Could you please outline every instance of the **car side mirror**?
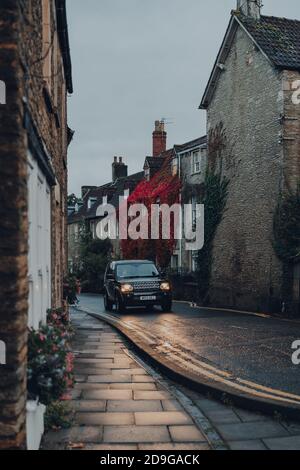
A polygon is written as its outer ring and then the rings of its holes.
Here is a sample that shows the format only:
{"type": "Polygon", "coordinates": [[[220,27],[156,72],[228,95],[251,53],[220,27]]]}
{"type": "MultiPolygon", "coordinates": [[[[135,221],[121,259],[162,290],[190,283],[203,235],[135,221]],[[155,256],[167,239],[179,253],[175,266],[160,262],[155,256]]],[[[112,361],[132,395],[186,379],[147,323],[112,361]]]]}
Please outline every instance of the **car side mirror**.
{"type": "Polygon", "coordinates": [[[114,275],[112,274],[108,274],[107,276],[107,280],[114,280],[114,275]]]}

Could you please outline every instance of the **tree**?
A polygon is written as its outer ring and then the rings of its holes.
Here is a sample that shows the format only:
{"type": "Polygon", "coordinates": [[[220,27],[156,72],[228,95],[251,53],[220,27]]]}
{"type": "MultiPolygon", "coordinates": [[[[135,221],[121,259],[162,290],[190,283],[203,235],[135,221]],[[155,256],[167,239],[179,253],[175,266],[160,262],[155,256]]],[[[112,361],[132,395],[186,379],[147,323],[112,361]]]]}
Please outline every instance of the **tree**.
{"type": "Polygon", "coordinates": [[[69,195],[68,194],[67,201],[68,206],[76,206],[74,205],[80,201],[80,199],[73,193],[69,195]]]}
{"type": "Polygon", "coordinates": [[[80,234],[79,245],[79,260],[78,265],[75,270],[75,275],[80,279],[82,288],[84,291],[97,293],[102,291],[105,270],[106,266],[109,261],[112,246],[110,241],[108,240],[93,239],[92,235],[87,229],[83,229],[80,234]]]}

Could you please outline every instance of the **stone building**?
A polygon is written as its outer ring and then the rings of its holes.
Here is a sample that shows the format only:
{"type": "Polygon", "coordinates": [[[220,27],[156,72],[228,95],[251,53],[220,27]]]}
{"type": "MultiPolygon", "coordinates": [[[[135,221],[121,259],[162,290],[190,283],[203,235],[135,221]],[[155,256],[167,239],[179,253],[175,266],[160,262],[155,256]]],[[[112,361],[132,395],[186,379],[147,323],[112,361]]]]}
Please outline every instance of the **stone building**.
{"type": "Polygon", "coordinates": [[[73,92],[65,0],[12,0],[0,2],[0,81],[5,84],[6,97],[5,104],[0,104],[0,219],[0,339],[6,343],[6,365],[0,367],[0,448],[37,448],[42,430],[42,413],[35,402],[26,410],[26,382],[27,326],[37,328],[40,322],[45,322],[47,308],[62,306],[62,281],[66,266],[66,230],[67,150],[72,134],[67,125],[67,93],[73,92]]]}
{"type": "Polygon", "coordinates": [[[238,1],[237,10],[233,11],[229,24],[201,103],[201,108],[207,110],[207,122],[209,165],[230,181],[226,209],[223,219],[218,227],[214,243],[210,295],[210,300],[214,305],[235,307],[257,311],[284,311],[290,306],[299,311],[299,266],[288,265],[288,269],[275,253],[273,246],[274,233],[273,226],[274,215],[281,196],[296,191],[300,176],[300,106],[295,104],[296,80],[300,80],[300,21],[261,15],[261,1],[238,1]],[[287,298],[282,288],[288,282],[294,291],[294,298],[287,298]]]}

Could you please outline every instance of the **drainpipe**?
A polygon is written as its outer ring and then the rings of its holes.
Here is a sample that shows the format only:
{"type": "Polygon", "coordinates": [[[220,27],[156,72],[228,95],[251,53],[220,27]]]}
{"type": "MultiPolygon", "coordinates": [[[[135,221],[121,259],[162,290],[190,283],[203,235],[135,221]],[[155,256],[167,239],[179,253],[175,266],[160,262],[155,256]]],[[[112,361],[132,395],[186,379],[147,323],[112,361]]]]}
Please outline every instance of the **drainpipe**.
{"type": "MultiPolygon", "coordinates": [[[[183,236],[180,240],[179,247],[179,257],[180,273],[182,270],[182,246],[183,236]]],[[[182,195],[180,190],[179,202],[181,207],[180,216],[181,232],[183,229],[182,210],[182,195]]],[[[181,180],[181,154],[177,154],[178,158],[178,165],[179,171],[178,175],[180,180],[181,180]]]]}

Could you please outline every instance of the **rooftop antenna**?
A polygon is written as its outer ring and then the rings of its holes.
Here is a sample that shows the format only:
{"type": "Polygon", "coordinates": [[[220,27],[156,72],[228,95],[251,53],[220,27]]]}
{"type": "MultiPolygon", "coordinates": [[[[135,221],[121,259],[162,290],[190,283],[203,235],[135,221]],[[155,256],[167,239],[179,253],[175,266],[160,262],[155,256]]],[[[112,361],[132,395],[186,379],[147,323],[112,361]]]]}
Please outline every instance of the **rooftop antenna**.
{"type": "Polygon", "coordinates": [[[174,124],[174,120],[173,122],[172,119],[173,118],[163,117],[161,118],[161,122],[165,124],[165,125],[174,124]]]}

